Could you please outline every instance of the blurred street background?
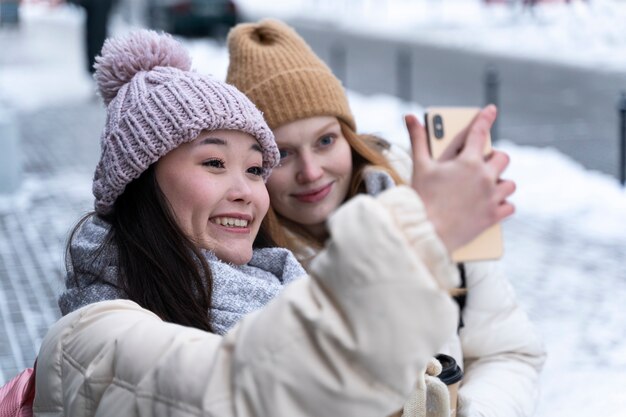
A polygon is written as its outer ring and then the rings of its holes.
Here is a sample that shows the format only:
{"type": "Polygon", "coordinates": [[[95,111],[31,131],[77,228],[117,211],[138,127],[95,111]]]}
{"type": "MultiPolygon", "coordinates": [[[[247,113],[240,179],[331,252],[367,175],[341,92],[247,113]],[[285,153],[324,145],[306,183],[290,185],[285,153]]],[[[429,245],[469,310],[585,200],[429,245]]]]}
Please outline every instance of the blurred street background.
{"type": "MultiPolygon", "coordinates": [[[[506,254],[501,264],[518,293],[519,300],[544,336],[549,354],[537,416],[623,416],[626,405],[626,249],[626,193],[621,185],[620,96],[626,89],[626,0],[519,1],[443,0],[312,0],[240,1],[117,0],[105,22],[110,36],[141,27],[152,27],[174,32],[190,48],[196,69],[224,79],[228,57],[223,43],[230,24],[267,17],[282,18],[294,26],[345,83],[360,131],[377,133],[407,148],[409,140],[402,126],[402,114],[433,105],[482,105],[489,101],[499,105],[500,115],[494,133],[497,145],[513,157],[507,176],[517,181],[516,216],[504,224],[506,254]]],[[[92,210],[91,179],[99,151],[99,137],[104,121],[104,109],[87,68],[86,45],[87,9],[61,1],[13,1],[0,0],[0,385],[33,362],[46,329],[60,317],[55,298],[63,287],[65,245],[69,230],[82,215],[92,210]]]]}

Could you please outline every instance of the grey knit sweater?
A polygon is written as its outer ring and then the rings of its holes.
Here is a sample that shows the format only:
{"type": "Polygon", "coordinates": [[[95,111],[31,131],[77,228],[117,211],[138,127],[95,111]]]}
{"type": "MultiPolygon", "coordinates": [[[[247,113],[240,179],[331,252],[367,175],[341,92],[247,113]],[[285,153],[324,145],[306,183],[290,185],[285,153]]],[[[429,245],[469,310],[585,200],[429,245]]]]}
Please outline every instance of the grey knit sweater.
{"type": "MultiPolygon", "coordinates": [[[[234,265],[222,262],[211,251],[202,251],[213,273],[212,303],[211,307],[212,327],[217,334],[224,334],[245,315],[262,307],[277,295],[284,286],[306,274],[304,270],[289,250],[279,248],[254,249],[251,261],[244,265],[234,265]]],[[[83,223],[72,239],[66,265],[67,271],[66,288],[59,298],[59,307],[64,315],[90,303],[114,299],[127,299],[127,295],[119,286],[116,248],[112,245],[106,245],[98,257],[94,257],[95,251],[99,250],[110,227],[108,223],[94,215],[83,223]]]]}

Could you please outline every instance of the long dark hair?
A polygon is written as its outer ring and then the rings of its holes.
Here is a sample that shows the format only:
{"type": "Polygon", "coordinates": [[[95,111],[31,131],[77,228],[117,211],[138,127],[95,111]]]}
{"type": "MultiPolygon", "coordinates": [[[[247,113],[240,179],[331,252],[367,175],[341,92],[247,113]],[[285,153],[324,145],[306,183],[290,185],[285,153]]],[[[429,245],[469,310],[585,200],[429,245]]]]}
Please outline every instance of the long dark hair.
{"type": "MultiPolygon", "coordinates": [[[[101,218],[111,225],[109,232],[99,248],[95,251],[91,262],[114,248],[117,255],[118,285],[132,301],[153,312],[166,321],[210,331],[210,306],[213,279],[210,268],[194,243],[185,235],[177,224],[165,196],[158,185],[153,164],[138,178],[127,185],[123,193],[116,200],[112,213],[101,218]]],[[[71,258],[71,240],[82,222],[76,226],[71,234],[67,252],[71,258]]],[[[101,277],[95,276],[93,281],[98,281],[101,277]]]]}
{"type": "MultiPolygon", "coordinates": [[[[349,188],[344,202],[359,194],[366,192],[364,181],[364,171],[367,167],[374,166],[387,172],[398,185],[404,183],[400,176],[391,166],[382,152],[388,145],[385,140],[374,135],[358,134],[346,123],[339,119],[342,134],[350,145],[352,158],[352,175],[349,188]]],[[[321,250],[324,246],[327,236],[315,236],[310,233],[301,225],[286,218],[270,207],[265,223],[266,230],[268,230],[272,239],[278,246],[285,247],[293,251],[306,266],[307,262],[308,249],[321,250]]]]}

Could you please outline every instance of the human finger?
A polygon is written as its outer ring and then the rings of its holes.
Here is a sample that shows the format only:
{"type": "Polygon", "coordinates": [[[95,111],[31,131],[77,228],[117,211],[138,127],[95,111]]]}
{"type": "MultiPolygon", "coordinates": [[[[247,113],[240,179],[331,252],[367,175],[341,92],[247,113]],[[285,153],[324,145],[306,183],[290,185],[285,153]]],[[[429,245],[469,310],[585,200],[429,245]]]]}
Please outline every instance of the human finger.
{"type": "Polygon", "coordinates": [[[506,169],[510,163],[510,159],[509,155],[504,152],[497,150],[493,150],[486,158],[487,165],[492,171],[495,178],[499,178],[506,169]]]}
{"type": "Polygon", "coordinates": [[[495,215],[497,220],[496,223],[501,221],[509,217],[515,213],[515,207],[512,203],[508,201],[505,201],[497,207],[495,215]]]}
{"type": "Polygon", "coordinates": [[[426,132],[422,124],[420,123],[415,115],[410,114],[405,116],[405,123],[409,134],[411,145],[411,153],[414,165],[414,169],[419,169],[426,164],[430,164],[431,160],[426,132]]]}
{"type": "Polygon", "coordinates": [[[479,111],[479,112],[468,128],[467,134],[467,138],[463,147],[462,153],[466,156],[473,157],[482,157],[490,130],[496,118],[497,110],[494,105],[489,105],[479,111]]]}
{"type": "Polygon", "coordinates": [[[515,182],[511,180],[499,180],[496,185],[495,195],[496,201],[502,202],[509,198],[516,190],[517,187],[515,182]]]}
{"type": "Polygon", "coordinates": [[[462,151],[464,146],[471,126],[474,122],[479,113],[477,113],[475,117],[452,138],[444,150],[437,159],[442,162],[448,161],[453,159],[457,157],[462,151]]]}
{"type": "Polygon", "coordinates": [[[438,160],[443,162],[451,160],[457,157],[462,150],[465,144],[466,139],[469,126],[461,131],[450,141],[448,145],[438,158],[438,160]]]}

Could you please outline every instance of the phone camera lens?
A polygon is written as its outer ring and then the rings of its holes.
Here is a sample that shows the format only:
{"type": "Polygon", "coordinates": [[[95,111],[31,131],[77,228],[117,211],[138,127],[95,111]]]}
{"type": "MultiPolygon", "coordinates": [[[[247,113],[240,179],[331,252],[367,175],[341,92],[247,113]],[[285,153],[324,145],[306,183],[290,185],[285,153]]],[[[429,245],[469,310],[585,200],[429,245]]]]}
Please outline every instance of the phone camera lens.
{"type": "Polygon", "coordinates": [[[433,118],[434,134],[435,138],[439,139],[443,138],[444,134],[443,121],[442,117],[439,115],[434,115],[433,118]]]}

